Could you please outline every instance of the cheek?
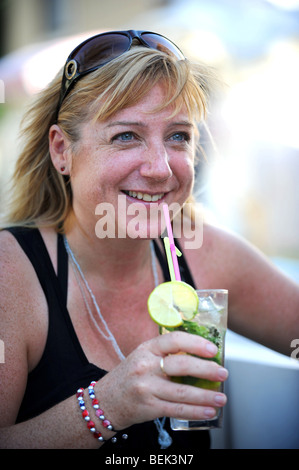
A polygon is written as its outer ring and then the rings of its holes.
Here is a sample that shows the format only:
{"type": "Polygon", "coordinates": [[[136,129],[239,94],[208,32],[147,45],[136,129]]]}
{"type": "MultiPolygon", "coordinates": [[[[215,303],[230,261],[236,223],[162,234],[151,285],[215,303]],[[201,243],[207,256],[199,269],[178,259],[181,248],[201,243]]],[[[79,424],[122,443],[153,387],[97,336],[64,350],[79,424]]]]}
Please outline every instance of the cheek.
{"type": "Polygon", "coordinates": [[[89,156],[88,152],[82,150],[81,152],[76,154],[73,158],[72,163],[72,169],[70,174],[70,178],[73,195],[74,203],[79,202],[79,200],[81,204],[88,204],[96,201],[99,187],[98,172],[89,156]]]}
{"type": "Polygon", "coordinates": [[[115,204],[115,199],[118,194],[117,189],[119,185],[121,175],[119,167],[114,165],[102,165],[98,160],[97,164],[87,165],[84,167],[80,165],[73,174],[71,181],[74,196],[74,200],[79,201],[82,205],[86,204],[92,209],[102,202],[109,202],[115,204]]]}
{"type": "Polygon", "coordinates": [[[193,159],[189,158],[184,158],[186,159],[181,159],[177,161],[176,167],[175,169],[178,180],[179,181],[181,186],[187,189],[192,187],[193,186],[194,178],[194,164],[193,159]]]}

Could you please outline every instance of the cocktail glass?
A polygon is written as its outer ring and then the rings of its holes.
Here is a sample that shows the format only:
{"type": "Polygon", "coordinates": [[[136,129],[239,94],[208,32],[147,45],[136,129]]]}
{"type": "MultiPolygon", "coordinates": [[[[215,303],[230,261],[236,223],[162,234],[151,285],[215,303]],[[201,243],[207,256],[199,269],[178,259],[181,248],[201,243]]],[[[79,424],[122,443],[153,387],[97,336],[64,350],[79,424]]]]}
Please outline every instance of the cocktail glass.
{"type": "MultiPolygon", "coordinates": [[[[224,365],[224,349],[225,337],[227,326],[227,315],[228,291],[224,289],[210,289],[208,290],[196,290],[199,300],[198,312],[192,320],[184,320],[183,324],[176,328],[167,329],[163,327],[160,332],[164,334],[174,330],[179,330],[198,335],[203,337],[214,343],[219,348],[216,356],[210,359],[216,362],[220,365],[224,365]]],[[[210,419],[196,420],[184,420],[171,418],[170,422],[172,430],[195,430],[216,428],[222,426],[223,408],[217,408],[216,416],[210,419]]],[[[223,382],[215,382],[205,379],[188,376],[173,377],[170,378],[177,383],[186,384],[217,391],[223,391],[223,382]]]]}

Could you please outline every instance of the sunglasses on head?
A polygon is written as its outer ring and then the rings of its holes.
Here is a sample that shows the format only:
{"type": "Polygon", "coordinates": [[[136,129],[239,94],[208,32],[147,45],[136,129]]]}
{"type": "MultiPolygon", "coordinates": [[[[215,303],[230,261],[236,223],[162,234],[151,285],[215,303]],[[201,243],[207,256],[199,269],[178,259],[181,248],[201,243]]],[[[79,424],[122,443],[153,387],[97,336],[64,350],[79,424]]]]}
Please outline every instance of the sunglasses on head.
{"type": "Polygon", "coordinates": [[[63,101],[76,82],[82,77],[91,72],[96,70],[116,58],[128,51],[132,45],[133,39],[137,39],[143,46],[156,50],[161,51],[179,60],[186,59],[181,51],[172,41],[161,35],[153,32],[129,30],[130,31],[116,31],[99,34],[88,39],[77,46],[71,53],[68,58],[64,67],[60,97],[57,112],[57,117],[63,101]]]}

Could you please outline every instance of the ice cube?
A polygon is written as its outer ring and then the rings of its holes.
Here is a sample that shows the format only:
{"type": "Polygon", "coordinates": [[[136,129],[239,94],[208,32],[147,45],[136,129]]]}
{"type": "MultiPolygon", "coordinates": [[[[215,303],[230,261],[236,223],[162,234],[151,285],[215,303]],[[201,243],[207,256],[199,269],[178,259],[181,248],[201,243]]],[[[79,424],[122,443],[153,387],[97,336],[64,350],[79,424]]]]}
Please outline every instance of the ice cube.
{"type": "Polygon", "coordinates": [[[215,325],[219,324],[219,323],[221,319],[221,313],[222,307],[218,306],[210,296],[208,297],[199,297],[199,305],[198,310],[200,317],[201,322],[216,324],[215,325]]]}

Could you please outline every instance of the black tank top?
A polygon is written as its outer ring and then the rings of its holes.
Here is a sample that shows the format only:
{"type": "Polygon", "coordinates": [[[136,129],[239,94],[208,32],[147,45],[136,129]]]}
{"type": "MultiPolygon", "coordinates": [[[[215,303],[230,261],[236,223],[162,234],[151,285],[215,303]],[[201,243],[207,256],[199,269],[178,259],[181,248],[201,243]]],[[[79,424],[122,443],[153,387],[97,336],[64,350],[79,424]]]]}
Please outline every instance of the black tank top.
{"type": "MultiPolygon", "coordinates": [[[[62,236],[58,233],[57,240],[57,250],[58,258],[57,277],[39,229],[19,228],[7,228],[14,236],[33,265],[47,301],[49,318],[47,339],[44,351],[40,361],[34,370],[29,373],[26,389],[17,418],[17,423],[30,419],[75,394],[79,387],[87,388],[92,380],[97,381],[105,375],[106,371],[89,362],[80,344],[72,324],[67,308],[68,255],[65,248],[62,236]]],[[[112,451],[116,453],[122,450],[128,454],[135,451],[159,452],[160,447],[157,441],[158,434],[154,421],[135,425],[121,432],[126,432],[130,437],[124,442],[120,437],[115,445],[108,440],[99,450],[105,455],[110,455],[112,451]]],[[[209,448],[210,441],[208,432],[204,431],[172,431],[169,426],[169,421],[167,418],[165,427],[172,436],[173,442],[167,451],[184,452],[193,452],[198,449],[209,448]]],[[[183,255],[180,259],[180,268],[182,280],[195,287],[192,277],[183,255]]],[[[165,281],[169,280],[169,274],[166,260],[155,241],[155,251],[163,272],[165,281]]],[[[177,239],[175,244],[180,248],[177,239]]]]}

